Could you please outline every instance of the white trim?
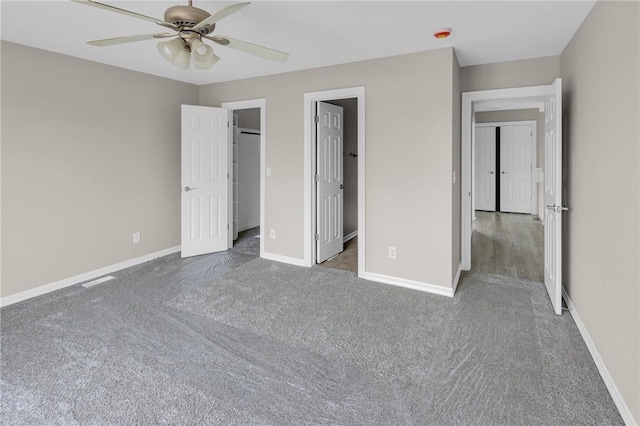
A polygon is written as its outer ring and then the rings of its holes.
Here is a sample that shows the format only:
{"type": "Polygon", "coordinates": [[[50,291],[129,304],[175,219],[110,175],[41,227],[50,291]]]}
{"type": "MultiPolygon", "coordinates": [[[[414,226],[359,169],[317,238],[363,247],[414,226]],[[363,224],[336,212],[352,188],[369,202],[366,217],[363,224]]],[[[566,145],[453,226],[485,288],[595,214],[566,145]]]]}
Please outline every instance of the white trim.
{"type": "Polygon", "coordinates": [[[403,287],[449,297],[453,297],[454,295],[453,289],[422,282],[388,276],[375,273],[365,272],[358,277],[368,280],[403,287]]]}
{"type": "MultiPolygon", "coordinates": [[[[223,102],[221,106],[228,109],[230,121],[229,132],[230,136],[229,140],[230,146],[233,142],[231,133],[233,132],[233,112],[242,109],[260,108],[260,205],[260,257],[265,257],[265,211],[266,163],[266,98],[255,99],[240,101],[223,102]]],[[[233,189],[232,184],[233,180],[231,174],[233,172],[231,163],[232,161],[232,151],[230,151],[229,166],[230,173],[229,184],[229,197],[233,198],[233,189]]],[[[229,219],[232,226],[233,210],[233,202],[231,198],[229,205],[229,219]]],[[[233,247],[233,233],[229,232],[229,248],[233,247]]]]}
{"type": "MultiPolygon", "coordinates": [[[[551,85],[525,87],[467,92],[462,93],[462,107],[461,125],[462,147],[461,170],[461,192],[462,196],[461,203],[461,262],[464,270],[471,270],[471,242],[473,213],[472,209],[473,151],[472,136],[473,110],[474,102],[504,100],[511,100],[515,103],[522,102],[523,98],[537,98],[526,100],[543,100],[550,90],[551,85]]],[[[506,109],[506,103],[501,107],[506,109]]]]}
{"type": "MultiPolygon", "coordinates": [[[[527,120],[523,121],[509,121],[495,122],[477,123],[476,121],[475,127],[501,127],[513,125],[526,125],[530,126],[532,136],[531,151],[531,202],[530,215],[538,215],[538,190],[537,186],[538,182],[534,180],[534,169],[537,168],[537,150],[538,146],[537,133],[537,120],[527,120]]],[[[472,188],[472,197],[475,197],[475,184],[472,188]]],[[[473,214],[475,221],[475,210],[473,214]]]]}
{"type": "Polygon", "coordinates": [[[462,271],[462,265],[461,262],[458,266],[458,268],[452,284],[452,291],[454,295],[457,289],[462,271]]]}
{"type": "Polygon", "coordinates": [[[345,243],[358,236],[358,230],[356,230],[351,233],[343,237],[343,243],[345,243]]]}
{"type": "Polygon", "coordinates": [[[111,275],[109,275],[81,284],[81,286],[85,288],[89,288],[99,284],[113,280],[115,277],[111,275]]]}
{"type": "Polygon", "coordinates": [[[306,263],[305,259],[302,259],[285,256],[269,253],[265,252],[261,257],[265,259],[297,266],[305,267],[309,266],[306,263]]]}
{"type": "Polygon", "coordinates": [[[489,112],[507,110],[536,109],[540,112],[544,112],[544,101],[516,101],[502,102],[498,101],[480,101],[476,103],[475,108],[475,112],[489,112]]]}
{"type": "Polygon", "coordinates": [[[573,303],[563,287],[562,291],[564,299],[571,313],[573,319],[584,340],[587,347],[609,392],[622,418],[626,425],[637,425],[638,423],[634,419],[630,409],[626,404],[597,349],[587,329],[573,303]]]}
{"type": "Polygon", "coordinates": [[[74,276],[11,295],[0,298],[0,307],[6,306],[55,291],[63,288],[71,286],[109,274],[116,272],[123,269],[141,264],[160,257],[175,253],[180,251],[180,245],[152,253],[136,258],[74,276]]]}
{"type": "Polygon", "coordinates": [[[477,123],[476,121],[476,127],[494,127],[508,125],[531,125],[535,126],[537,122],[536,120],[527,120],[523,121],[511,121],[493,122],[477,123]]]}
{"type": "Polygon", "coordinates": [[[315,186],[312,178],[315,162],[315,126],[313,125],[315,113],[314,106],[316,102],[321,101],[357,98],[358,118],[358,226],[359,235],[358,242],[358,274],[361,278],[365,272],[365,238],[366,234],[365,225],[365,86],[305,93],[304,98],[304,174],[303,178],[304,186],[304,265],[311,267],[314,263],[316,249],[314,240],[315,226],[315,186]]]}
{"type": "Polygon", "coordinates": [[[255,227],[260,226],[260,224],[259,222],[255,222],[255,223],[250,224],[240,227],[238,227],[238,232],[240,232],[244,231],[248,229],[251,229],[255,227]]]}

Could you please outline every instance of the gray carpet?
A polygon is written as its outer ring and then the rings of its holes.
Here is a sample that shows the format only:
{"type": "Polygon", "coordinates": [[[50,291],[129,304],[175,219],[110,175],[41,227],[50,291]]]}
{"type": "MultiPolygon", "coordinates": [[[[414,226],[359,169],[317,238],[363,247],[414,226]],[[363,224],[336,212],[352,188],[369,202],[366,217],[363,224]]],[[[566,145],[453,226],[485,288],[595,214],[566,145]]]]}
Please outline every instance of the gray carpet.
{"type": "Polygon", "coordinates": [[[237,240],[234,241],[233,251],[241,253],[253,255],[258,256],[260,255],[260,240],[259,235],[260,231],[260,227],[256,227],[239,232],[237,240]]]}
{"type": "Polygon", "coordinates": [[[238,246],[230,252],[183,260],[173,255],[117,273],[117,279],[88,289],[76,286],[1,309],[1,423],[6,424],[475,424],[623,424],[570,315],[554,316],[542,284],[484,274],[465,274],[454,299],[361,280],[349,272],[320,267],[303,268],[266,261],[244,253],[238,246]]]}

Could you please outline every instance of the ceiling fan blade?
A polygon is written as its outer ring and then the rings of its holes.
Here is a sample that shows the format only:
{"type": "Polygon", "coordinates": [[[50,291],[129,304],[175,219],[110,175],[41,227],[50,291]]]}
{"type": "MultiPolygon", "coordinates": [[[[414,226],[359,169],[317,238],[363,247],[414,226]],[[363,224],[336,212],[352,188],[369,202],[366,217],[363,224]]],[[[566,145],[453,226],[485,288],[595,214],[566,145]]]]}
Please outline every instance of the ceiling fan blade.
{"type": "Polygon", "coordinates": [[[213,36],[203,36],[221,45],[247,53],[263,57],[267,59],[283,62],[287,60],[289,56],[289,54],[262,46],[226,36],[217,35],[213,36]]]}
{"type": "Polygon", "coordinates": [[[178,29],[172,24],[159,19],[140,14],[130,11],[91,0],[70,0],[78,3],[90,6],[133,17],[155,23],[162,26],[176,30],[178,29]]]}
{"type": "Polygon", "coordinates": [[[228,16],[249,5],[250,5],[250,2],[246,2],[242,3],[234,4],[222,9],[221,10],[205,19],[193,27],[194,31],[204,27],[215,23],[228,16]]]}
{"type": "Polygon", "coordinates": [[[101,47],[115,45],[125,43],[134,42],[153,39],[171,37],[176,36],[179,34],[162,33],[157,34],[151,34],[137,35],[125,36],[113,38],[88,41],[87,44],[94,46],[99,46],[101,47]]]}

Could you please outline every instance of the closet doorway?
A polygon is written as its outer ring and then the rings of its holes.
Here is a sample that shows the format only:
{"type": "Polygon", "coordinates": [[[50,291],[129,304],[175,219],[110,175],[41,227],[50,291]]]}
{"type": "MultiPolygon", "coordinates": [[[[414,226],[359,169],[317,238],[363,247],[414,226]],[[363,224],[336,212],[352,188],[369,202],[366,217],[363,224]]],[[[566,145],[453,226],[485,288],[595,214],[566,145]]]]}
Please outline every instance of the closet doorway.
{"type": "MultiPolygon", "coordinates": [[[[366,277],[365,262],[365,215],[364,206],[365,170],[365,91],[364,87],[346,88],[304,93],[304,120],[305,142],[304,146],[305,166],[304,170],[305,182],[305,238],[304,265],[312,266],[318,263],[318,241],[320,237],[318,233],[318,193],[318,146],[318,125],[320,121],[318,114],[318,103],[332,103],[351,102],[354,106],[354,138],[356,150],[352,149],[334,150],[334,153],[342,152],[339,159],[344,167],[344,162],[353,163],[356,181],[345,188],[355,192],[353,199],[355,211],[356,228],[349,231],[340,226],[335,228],[341,231],[343,245],[345,238],[355,237],[345,242],[347,246],[353,245],[353,249],[357,248],[357,254],[353,254],[357,261],[357,272],[359,277],[366,277]]],[[[344,225],[347,220],[344,215],[344,225]]]]}
{"type": "Polygon", "coordinates": [[[230,118],[229,134],[230,146],[229,171],[229,191],[230,195],[229,212],[230,221],[229,244],[236,251],[263,257],[264,253],[264,191],[266,130],[265,126],[266,108],[265,99],[257,99],[245,101],[223,103],[222,107],[228,109],[230,118]]]}
{"type": "Polygon", "coordinates": [[[316,195],[317,199],[316,232],[317,236],[316,263],[329,267],[346,270],[357,273],[358,269],[358,147],[358,98],[353,98],[329,100],[316,103],[317,128],[316,133],[316,195]]]}

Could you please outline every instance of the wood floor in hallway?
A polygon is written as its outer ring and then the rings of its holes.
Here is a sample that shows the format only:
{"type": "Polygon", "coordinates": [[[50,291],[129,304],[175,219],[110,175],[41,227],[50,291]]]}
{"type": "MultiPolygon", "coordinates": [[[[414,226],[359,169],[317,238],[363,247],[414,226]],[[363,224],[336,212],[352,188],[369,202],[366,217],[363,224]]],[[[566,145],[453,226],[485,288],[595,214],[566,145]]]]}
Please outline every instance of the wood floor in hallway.
{"type": "Polygon", "coordinates": [[[542,282],[544,281],[544,228],[542,223],[531,215],[496,212],[477,211],[473,226],[472,243],[472,271],[481,272],[542,282]]]}
{"type": "Polygon", "coordinates": [[[358,272],[358,246],[357,237],[356,237],[344,243],[344,250],[336,256],[320,264],[320,265],[328,267],[350,271],[356,273],[358,272]]]}

